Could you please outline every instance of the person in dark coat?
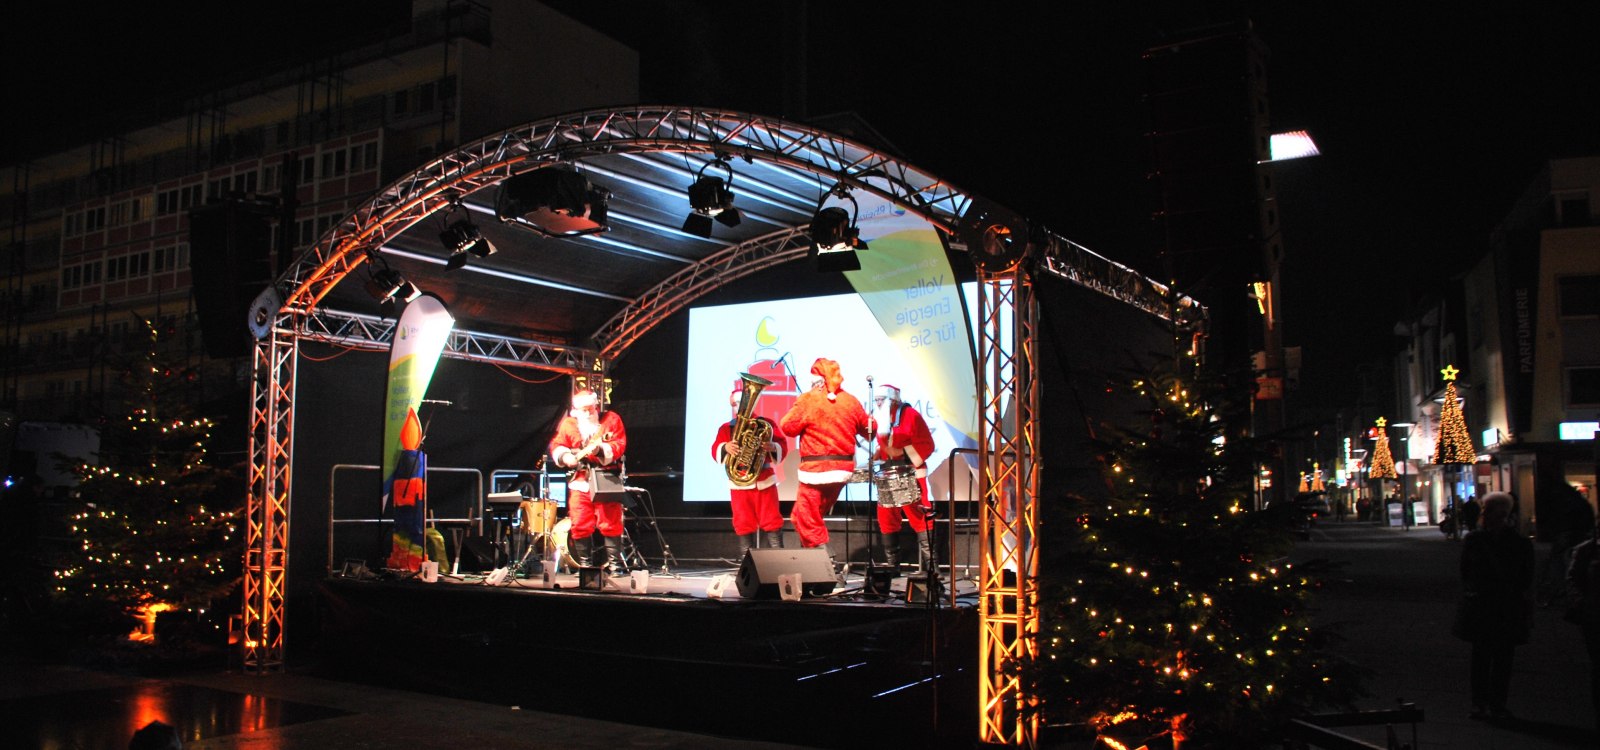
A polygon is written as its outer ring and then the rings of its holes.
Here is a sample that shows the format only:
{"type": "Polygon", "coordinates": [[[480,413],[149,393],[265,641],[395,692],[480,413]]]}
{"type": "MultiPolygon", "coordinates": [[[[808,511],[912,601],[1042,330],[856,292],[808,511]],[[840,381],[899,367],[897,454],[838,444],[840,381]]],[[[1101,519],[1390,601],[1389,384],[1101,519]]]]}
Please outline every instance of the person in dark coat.
{"type": "Polygon", "coordinates": [[[1480,528],[1466,535],[1459,560],[1463,592],[1452,634],[1471,643],[1470,685],[1473,708],[1469,716],[1475,720],[1512,717],[1506,706],[1514,647],[1528,641],[1533,602],[1534,550],[1531,541],[1517,531],[1510,519],[1516,501],[1508,494],[1497,492],[1484,497],[1480,528]]]}
{"type": "Polygon", "coordinates": [[[1475,497],[1468,497],[1466,501],[1460,505],[1459,516],[1461,525],[1458,531],[1463,536],[1476,528],[1481,514],[1481,506],[1475,497]]]}
{"type": "Polygon", "coordinates": [[[1600,729],[1600,527],[1592,527],[1590,538],[1576,546],[1567,575],[1571,604],[1566,619],[1579,626],[1590,663],[1591,699],[1594,707],[1596,727],[1600,729]]]}

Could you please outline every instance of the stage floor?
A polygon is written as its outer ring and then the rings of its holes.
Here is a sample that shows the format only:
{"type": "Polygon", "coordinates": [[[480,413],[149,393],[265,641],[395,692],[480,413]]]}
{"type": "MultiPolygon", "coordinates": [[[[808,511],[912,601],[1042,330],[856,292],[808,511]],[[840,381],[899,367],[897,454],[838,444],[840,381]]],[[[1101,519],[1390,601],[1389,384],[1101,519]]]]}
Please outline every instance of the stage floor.
{"type": "MultiPolygon", "coordinates": [[[[590,573],[590,589],[583,589],[584,578],[574,567],[544,563],[525,571],[514,567],[490,572],[457,574],[441,573],[435,583],[448,586],[479,586],[528,591],[601,593],[660,598],[745,600],[738,585],[740,572],[736,567],[704,567],[631,571],[627,577],[590,573]]],[[[852,566],[836,576],[832,590],[824,595],[814,595],[801,590],[799,598],[816,603],[829,602],[924,606],[927,602],[923,585],[911,567],[903,567],[889,579],[886,592],[882,586],[884,573],[874,573],[880,585],[869,588],[869,572],[865,566],[852,566]],[[908,592],[916,594],[916,602],[908,602],[908,592]]],[[[934,606],[949,607],[976,606],[977,581],[969,577],[957,578],[952,584],[949,569],[940,572],[939,596],[934,606]]],[[[762,598],[782,599],[782,591],[773,594],[770,584],[762,598]]],[[[417,574],[386,572],[395,578],[417,578],[417,574]]],[[[804,579],[801,586],[814,590],[813,579],[804,579]]]]}
{"type": "Polygon", "coordinates": [[[334,576],[320,585],[315,638],[320,676],[561,713],[713,735],[826,747],[945,746],[969,744],[975,730],[972,707],[977,699],[978,615],[974,582],[957,579],[954,607],[948,594],[908,604],[909,566],[890,581],[887,595],[873,595],[866,570],[857,565],[818,596],[810,578],[801,583],[801,599],[786,600],[771,587],[741,596],[738,568],[719,566],[600,579],[600,588],[583,588],[580,575],[570,571],[446,575],[427,583],[415,574],[334,576]]]}

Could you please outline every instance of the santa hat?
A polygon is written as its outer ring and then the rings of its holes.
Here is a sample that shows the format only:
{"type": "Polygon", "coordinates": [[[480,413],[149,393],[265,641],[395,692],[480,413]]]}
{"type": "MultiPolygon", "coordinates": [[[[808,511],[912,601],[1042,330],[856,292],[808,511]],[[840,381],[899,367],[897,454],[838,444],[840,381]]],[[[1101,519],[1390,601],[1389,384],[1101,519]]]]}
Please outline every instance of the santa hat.
{"type": "Polygon", "coordinates": [[[571,409],[574,414],[588,408],[598,406],[598,398],[595,392],[587,389],[583,389],[574,393],[571,398],[571,409]]]}
{"type": "Polygon", "coordinates": [[[837,362],[826,358],[818,358],[811,367],[810,373],[821,377],[825,385],[830,401],[836,400],[836,395],[839,391],[842,379],[837,362]]]}
{"type": "Polygon", "coordinates": [[[731,390],[729,398],[730,406],[737,407],[740,405],[743,392],[743,388],[736,387],[731,390]]]}
{"type": "Polygon", "coordinates": [[[888,401],[901,402],[901,391],[897,386],[890,384],[886,384],[881,387],[881,396],[888,401]]]}

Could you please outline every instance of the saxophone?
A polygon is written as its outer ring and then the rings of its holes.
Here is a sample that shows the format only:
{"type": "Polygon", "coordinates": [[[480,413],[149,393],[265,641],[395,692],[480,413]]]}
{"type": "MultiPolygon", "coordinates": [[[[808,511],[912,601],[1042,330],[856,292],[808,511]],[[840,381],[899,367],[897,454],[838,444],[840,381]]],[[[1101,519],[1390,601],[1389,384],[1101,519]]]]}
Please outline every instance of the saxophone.
{"type": "Polygon", "coordinates": [[[724,468],[731,482],[738,487],[748,487],[755,483],[763,464],[772,435],[773,429],[770,423],[752,416],[757,399],[764,388],[773,385],[771,381],[749,373],[741,373],[742,387],[738,409],[731,428],[730,441],[731,445],[723,459],[724,468]]]}

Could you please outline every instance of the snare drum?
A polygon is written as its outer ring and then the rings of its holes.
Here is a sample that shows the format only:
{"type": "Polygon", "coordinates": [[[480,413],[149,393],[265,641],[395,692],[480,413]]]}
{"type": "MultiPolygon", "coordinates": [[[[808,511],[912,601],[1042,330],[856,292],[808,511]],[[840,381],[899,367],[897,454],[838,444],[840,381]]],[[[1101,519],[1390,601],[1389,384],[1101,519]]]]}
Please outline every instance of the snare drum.
{"type": "Polygon", "coordinates": [[[915,471],[910,465],[889,465],[879,468],[874,474],[874,483],[877,493],[877,499],[880,506],[893,508],[914,504],[920,500],[920,486],[915,475],[915,471]]]}

